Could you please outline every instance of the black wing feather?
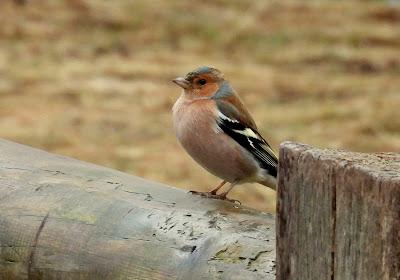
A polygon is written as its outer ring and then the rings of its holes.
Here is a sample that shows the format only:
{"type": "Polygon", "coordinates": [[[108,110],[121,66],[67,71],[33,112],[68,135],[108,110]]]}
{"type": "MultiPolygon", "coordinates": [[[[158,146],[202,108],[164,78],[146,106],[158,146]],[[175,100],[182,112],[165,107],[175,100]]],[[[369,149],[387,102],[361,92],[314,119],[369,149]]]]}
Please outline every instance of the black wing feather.
{"type": "Polygon", "coordinates": [[[267,142],[260,136],[258,132],[251,128],[247,127],[238,121],[237,120],[233,120],[223,115],[218,122],[218,126],[228,135],[253,155],[262,168],[266,170],[270,175],[276,177],[277,175],[277,167],[278,161],[267,142]],[[247,133],[244,133],[250,129],[257,137],[253,137],[247,133]],[[270,153],[268,149],[272,151],[270,153]]]}

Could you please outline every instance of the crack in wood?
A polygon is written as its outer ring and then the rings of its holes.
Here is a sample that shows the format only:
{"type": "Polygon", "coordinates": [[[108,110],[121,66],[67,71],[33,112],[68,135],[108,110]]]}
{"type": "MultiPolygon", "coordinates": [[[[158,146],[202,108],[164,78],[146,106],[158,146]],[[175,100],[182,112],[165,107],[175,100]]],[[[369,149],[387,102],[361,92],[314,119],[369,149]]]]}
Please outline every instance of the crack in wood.
{"type": "Polygon", "coordinates": [[[45,217],[43,219],[36,233],[33,243],[30,255],[29,254],[28,269],[27,267],[28,273],[28,279],[31,279],[32,277],[32,268],[36,252],[37,245],[40,237],[41,232],[42,232],[46,222],[49,216],[49,213],[47,213],[45,217]]]}
{"type": "MultiPolygon", "coordinates": [[[[331,211],[332,219],[332,235],[331,254],[331,280],[335,280],[335,264],[336,238],[336,212],[336,206],[337,208],[336,201],[337,190],[336,187],[336,182],[334,182],[332,189],[332,203],[331,207],[332,207],[331,211]]],[[[336,177],[332,178],[336,181],[336,177]]]]}
{"type": "Polygon", "coordinates": [[[273,248],[274,232],[274,219],[259,212],[236,206],[233,210],[223,202],[202,200],[187,195],[183,191],[140,179],[115,171],[67,158],[63,158],[0,140],[1,159],[0,166],[0,184],[3,188],[2,196],[8,195],[13,191],[4,184],[15,185],[16,192],[1,202],[0,229],[1,245],[16,244],[12,247],[0,248],[0,265],[6,269],[6,279],[76,278],[89,279],[100,278],[115,279],[119,277],[137,279],[208,279],[219,271],[219,278],[274,280],[261,267],[273,268],[270,259],[275,257],[274,252],[263,255],[253,264],[258,273],[245,269],[250,257],[254,257],[261,250],[265,250],[265,240],[272,240],[267,245],[273,248]],[[209,261],[209,256],[226,246],[238,241],[244,246],[228,252],[225,259],[209,261]],[[260,232],[249,231],[248,224],[261,221],[273,231],[261,232],[264,227],[259,227],[260,232]],[[96,218],[96,225],[84,222],[96,218]],[[203,214],[212,210],[210,218],[203,214]],[[138,192],[129,195],[129,191],[138,192]],[[51,219],[47,213],[52,213],[51,219]]]}
{"type": "MultiPolygon", "coordinates": [[[[137,195],[144,196],[144,200],[147,201],[152,201],[164,204],[168,206],[169,207],[175,207],[176,203],[177,202],[170,202],[154,199],[152,195],[149,193],[144,193],[128,190],[123,188],[121,188],[125,186],[123,184],[119,184],[113,189],[115,190],[137,195]]],[[[108,181],[107,183],[109,183],[108,181]]]]}
{"type": "MultiPolygon", "coordinates": [[[[253,257],[248,258],[248,262],[246,268],[249,270],[251,270],[253,265],[256,264],[261,255],[263,255],[263,254],[271,252],[273,250],[264,250],[259,252],[253,257]]],[[[255,268],[252,269],[255,271],[257,271],[257,269],[255,268]]]]}

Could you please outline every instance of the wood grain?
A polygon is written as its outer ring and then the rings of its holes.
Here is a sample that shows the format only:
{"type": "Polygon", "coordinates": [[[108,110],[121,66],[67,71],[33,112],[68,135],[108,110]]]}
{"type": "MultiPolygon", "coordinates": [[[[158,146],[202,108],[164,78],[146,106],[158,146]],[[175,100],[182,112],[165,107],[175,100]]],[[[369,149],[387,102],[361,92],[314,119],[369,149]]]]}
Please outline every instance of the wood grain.
{"type": "Polygon", "coordinates": [[[148,181],[120,172],[69,158],[48,153],[0,139],[0,279],[275,279],[275,231],[274,216],[230,203],[202,198],[171,187],[148,181]]]}
{"type": "Polygon", "coordinates": [[[339,280],[354,279],[388,280],[400,279],[400,154],[391,153],[379,154],[366,154],[324,149],[318,149],[305,145],[286,142],[281,145],[277,210],[277,279],[335,279],[339,280]]]}

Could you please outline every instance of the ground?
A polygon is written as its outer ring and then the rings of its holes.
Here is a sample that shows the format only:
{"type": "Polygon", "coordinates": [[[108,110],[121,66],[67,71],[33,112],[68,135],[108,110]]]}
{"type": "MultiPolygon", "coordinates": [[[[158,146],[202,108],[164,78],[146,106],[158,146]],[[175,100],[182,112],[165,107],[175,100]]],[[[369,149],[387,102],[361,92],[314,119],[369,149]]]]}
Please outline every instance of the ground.
{"type": "MultiPolygon", "coordinates": [[[[395,1],[229,1],[225,0],[196,2],[173,0],[169,1],[31,0],[0,1],[0,137],[109,167],[185,189],[209,190],[220,182],[192,161],[177,143],[171,127],[171,108],[181,91],[170,80],[201,65],[213,65],[222,70],[248,106],[262,134],[277,151],[280,142],[288,140],[306,143],[320,147],[338,148],[366,152],[400,151],[400,3],[395,1]]],[[[248,206],[267,211],[275,210],[275,192],[254,184],[246,184],[235,189],[231,196],[248,206]]]]}

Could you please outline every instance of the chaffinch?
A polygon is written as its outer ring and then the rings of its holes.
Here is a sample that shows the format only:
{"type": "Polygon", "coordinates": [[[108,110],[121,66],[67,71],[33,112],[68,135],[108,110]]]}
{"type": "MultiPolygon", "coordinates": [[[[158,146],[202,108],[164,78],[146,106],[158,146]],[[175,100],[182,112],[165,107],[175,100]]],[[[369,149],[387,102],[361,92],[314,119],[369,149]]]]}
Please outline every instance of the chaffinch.
{"type": "Polygon", "coordinates": [[[195,192],[207,197],[230,200],[227,196],[228,192],[236,185],[248,182],[256,182],[276,190],[277,165],[278,160],[276,155],[270,146],[257,130],[256,124],[234,89],[219,70],[212,67],[204,66],[196,69],[185,76],[174,79],[174,83],[183,88],[183,92],[173,107],[173,124],[176,135],[180,143],[193,159],[209,172],[223,180],[213,191],[203,193],[195,192]],[[224,192],[217,194],[218,191],[228,181],[231,186],[224,192]]]}

